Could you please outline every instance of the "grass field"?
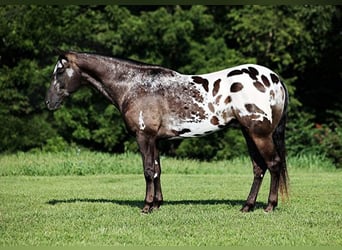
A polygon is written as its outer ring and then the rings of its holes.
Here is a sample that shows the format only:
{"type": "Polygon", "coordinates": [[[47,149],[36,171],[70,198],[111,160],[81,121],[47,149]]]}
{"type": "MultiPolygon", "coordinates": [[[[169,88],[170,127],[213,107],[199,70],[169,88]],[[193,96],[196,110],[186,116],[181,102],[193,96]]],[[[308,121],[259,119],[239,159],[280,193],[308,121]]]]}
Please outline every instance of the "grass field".
{"type": "Polygon", "coordinates": [[[331,165],[318,157],[303,157],[289,160],[290,190],[290,202],[280,204],[276,211],[267,214],[262,211],[268,196],[269,175],[267,175],[259,195],[257,206],[254,212],[244,214],[239,211],[249,191],[252,179],[252,170],[248,159],[241,159],[233,161],[203,162],[162,158],[163,170],[162,180],[165,203],[160,210],[147,215],[140,214],[144,196],[145,186],[142,170],[140,156],[131,154],[111,156],[107,154],[80,152],[52,154],[21,154],[0,156],[0,246],[16,246],[20,245],[39,246],[106,246],[110,245],[159,246],[332,246],[342,246],[342,181],[342,172],[334,169],[331,165]]]}

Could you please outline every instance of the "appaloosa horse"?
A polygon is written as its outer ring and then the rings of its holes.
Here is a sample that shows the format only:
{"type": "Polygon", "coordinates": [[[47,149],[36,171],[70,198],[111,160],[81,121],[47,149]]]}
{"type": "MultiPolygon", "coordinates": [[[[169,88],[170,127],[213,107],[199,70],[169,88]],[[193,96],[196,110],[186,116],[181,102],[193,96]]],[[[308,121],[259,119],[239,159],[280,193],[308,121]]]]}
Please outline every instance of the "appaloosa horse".
{"type": "Polygon", "coordinates": [[[247,212],[253,210],[265,172],[269,169],[271,178],[268,204],[264,211],[271,211],[277,206],[279,187],[282,195],[287,195],[287,175],[284,138],[288,97],[287,89],[275,73],[262,66],[251,64],[242,65],[216,72],[200,75],[184,75],[172,70],[158,66],[145,64],[133,61],[86,53],[69,52],[61,53],[53,72],[52,81],[46,97],[46,105],[51,111],[60,107],[62,100],[84,85],[90,85],[96,89],[118,108],[122,115],[128,130],[136,137],[142,157],[146,184],[146,191],[145,202],[142,212],[147,213],[160,206],[163,201],[160,179],[161,175],[161,168],[159,154],[157,147],[157,141],[163,139],[191,137],[201,136],[225,128],[231,120],[237,120],[245,137],[253,166],[254,178],[249,195],[241,211],[247,212]]]}

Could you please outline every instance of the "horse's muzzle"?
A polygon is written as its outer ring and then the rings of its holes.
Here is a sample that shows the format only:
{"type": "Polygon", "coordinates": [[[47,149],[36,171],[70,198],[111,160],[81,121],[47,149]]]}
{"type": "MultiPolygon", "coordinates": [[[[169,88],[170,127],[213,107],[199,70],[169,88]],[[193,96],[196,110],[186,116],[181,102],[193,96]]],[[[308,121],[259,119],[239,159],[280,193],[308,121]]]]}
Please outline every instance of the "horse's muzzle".
{"type": "Polygon", "coordinates": [[[58,102],[52,103],[48,100],[46,100],[45,103],[48,109],[52,111],[58,109],[61,103],[62,102],[58,102]]]}

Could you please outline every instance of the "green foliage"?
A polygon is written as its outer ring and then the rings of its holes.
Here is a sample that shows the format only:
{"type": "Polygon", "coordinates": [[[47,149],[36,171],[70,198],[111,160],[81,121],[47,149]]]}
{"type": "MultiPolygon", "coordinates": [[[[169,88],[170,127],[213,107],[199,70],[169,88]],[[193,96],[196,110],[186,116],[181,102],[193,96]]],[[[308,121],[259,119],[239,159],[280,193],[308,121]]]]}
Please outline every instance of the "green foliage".
{"type": "Polygon", "coordinates": [[[342,127],[340,126],[334,129],[334,130],[329,127],[329,126],[325,124],[323,125],[316,125],[314,136],[316,142],[319,146],[319,153],[331,159],[338,168],[342,168],[342,153],[341,155],[342,149],[342,127]]]}
{"type": "Polygon", "coordinates": [[[212,159],[217,160],[226,160],[235,158],[246,157],[248,156],[246,143],[244,138],[241,133],[240,129],[230,128],[229,129],[211,134],[205,137],[187,139],[182,141],[176,150],[176,155],[180,157],[187,158],[202,159],[208,161],[212,159]]]}
{"type": "Polygon", "coordinates": [[[57,137],[53,137],[46,140],[46,144],[43,146],[42,151],[45,152],[53,152],[53,153],[66,151],[67,150],[69,149],[69,144],[60,136],[55,136],[57,137]]]}
{"type": "Polygon", "coordinates": [[[300,155],[311,154],[322,155],[332,160],[336,167],[341,168],[342,166],[341,151],[342,153],[342,131],[341,127],[338,123],[330,124],[330,128],[326,123],[322,125],[317,123],[313,126],[313,115],[302,112],[299,117],[292,116],[291,119],[296,119],[296,122],[289,122],[288,133],[292,136],[288,136],[287,143],[287,147],[290,155],[300,155]]]}
{"type": "MultiPolygon", "coordinates": [[[[289,123],[287,134],[289,155],[301,155],[307,153],[322,154],[332,160],[337,166],[341,167],[341,105],[340,91],[341,60],[338,56],[342,51],[340,31],[341,17],[341,6],[203,6],[199,5],[189,6],[79,6],[75,5],[63,6],[8,5],[0,7],[0,121],[0,152],[12,152],[42,149],[53,152],[74,146],[109,152],[137,151],[137,147],[132,138],[127,135],[123,122],[118,111],[93,90],[83,89],[67,100],[63,108],[51,114],[45,108],[44,97],[57,56],[54,49],[89,51],[120,57],[130,58],[171,68],[183,73],[192,74],[206,73],[245,63],[257,63],[270,67],[282,76],[289,89],[290,97],[289,123]]],[[[239,130],[232,129],[204,138],[180,142],[163,143],[162,148],[164,154],[208,160],[215,159],[227,159],[246,155],[246,146],[239,130]]]]}

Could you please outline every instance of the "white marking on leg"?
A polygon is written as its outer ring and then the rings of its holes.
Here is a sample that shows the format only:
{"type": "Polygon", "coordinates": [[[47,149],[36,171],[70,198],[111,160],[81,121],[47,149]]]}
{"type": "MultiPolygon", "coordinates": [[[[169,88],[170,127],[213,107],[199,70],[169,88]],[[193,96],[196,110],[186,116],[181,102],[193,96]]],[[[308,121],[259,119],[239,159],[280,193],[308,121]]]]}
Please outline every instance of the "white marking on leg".
{"type": "MultiPolygon", "coordinates": [[[[154,175],[154,179],[158,177],[158,173],[155,173],[154,175]]],[[[158,161],[156,159],[155,161],[155,165],[158,165],[158,161]]]]}
{"type": "Polygon", "coordinates": [[[140,130],[144,130],[146,126],[145,125],[143,118],[143,113],[144,112],[140,111],[139,116],[139,126],[140,130]]]}

